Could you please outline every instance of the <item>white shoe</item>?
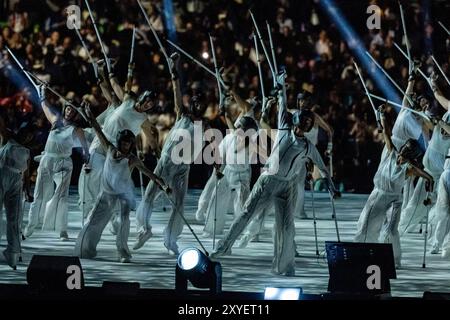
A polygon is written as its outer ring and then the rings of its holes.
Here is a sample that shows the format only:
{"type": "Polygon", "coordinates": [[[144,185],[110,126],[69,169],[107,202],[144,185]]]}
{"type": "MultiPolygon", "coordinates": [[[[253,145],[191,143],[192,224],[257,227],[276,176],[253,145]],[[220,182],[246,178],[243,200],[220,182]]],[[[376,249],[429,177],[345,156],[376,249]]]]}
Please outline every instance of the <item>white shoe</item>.
{"type": "Polygon", "coordinates": [[[138,233],[136,241],[133,246],[133,250],[137,250],[141,248],[145,243],[145,242],[153,236],[153,235],[150,228],[144,232],[140,232],[138,233]]]}
{"type": "Polygon", "coordinates": [[[164,243],[164,245],[168,251],[168,254],[171,255],[178,256],[179,254],[178,246],[175,244],[170,245],[166,245],[166,243],[164,243]]]}
{"type": "Polygon", "coordinates": [[[119,253],[119,261],[122,263],[130,263],[131,261],[132,256],[131,255],[128,251],[122,250],[120,250],[119,253]]]}
{"type": "Polygon", "coordinates": [[[439,246],[437,245],[433,245],[432,250],[429,252],[432,254],[438,254],[439,252],[439,246]]]}
{"type": "Polygon", "coordinates": [[[227,256],[232,254],[231,246],[228,250],[225,250],[223,247],[223,240],[219,240],[217,248],[210,256],[211,259],[216,259],[222,256],[227,256]]]}
{"type": "Polygon", "coordinates": [[[206,231],[205,230],[202,234],[202,237],[208,238],[212,238],[213,237],[212,234],[206,231]]]}
{"type": "Polygon", "coordinates": [[[450,249],[443,249],[441,255],[442,258],[450,258],[450,249]]]}

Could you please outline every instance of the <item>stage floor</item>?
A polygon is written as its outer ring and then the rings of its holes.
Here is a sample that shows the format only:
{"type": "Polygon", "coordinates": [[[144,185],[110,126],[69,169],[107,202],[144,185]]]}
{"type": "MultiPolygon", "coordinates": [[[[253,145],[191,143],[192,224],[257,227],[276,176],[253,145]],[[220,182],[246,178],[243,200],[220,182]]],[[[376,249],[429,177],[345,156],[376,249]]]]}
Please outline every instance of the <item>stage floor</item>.
{"type": "MultiPolygon", "coordinates": [[[[312,294],[327,292],[328,270],[324,252],[324,244],[325,240],[336,241],[335,223],[331,219],[331,208],[328,195],[323,193],[315,193],[315,201],[321,258],[316,259],[312,219],[302,220],[296,219],[296,241],[301,257],[296,258],[296,277],[275,276],[270,273],[273,250],[271,231],[274,221],[274,216],[267,217],[266,231],[261,238],[261,242],[250,242],[246,249],[233,248],[233,255],[221,259],[223,270],[223,291],[239,291],[262,292],[266,286],[279,286],[302,287],[305,293],[312,294]]],[[[116,259],[115,238],[109,231],[108,225],[98,247],[98,257],[94,260],[82,260],[85,282],[89,286],[101,286],[103,281],[139,282],[142,288],[161,288],[170,289],[174,288],[175,257],[168,254],[163,245],[162,233],[169,216],[169,209],[163,210],[164,205],[168,206],[168,200],[162,196],[156,201],[152,222],[154,235],[143,248],[133,253],[132,263],[128,264],[118,263],[116,259]]],[[[403,258],[403,267],[397,271],[397,279],[391,281],[392,296],[400,296],[421,297],[424,291],[450,291],[450,260],[444,260],[438,255],[427,254],[427,269],[422,269],[423,243],[423,234],[411,233],[402,238],[403,258]]],[[[53,232],[37,231],[28,239],[23,242],[24,262],[18,266],[18,270],[14,271],[7,266],[0,254],[0,283],[26,283],[26,268],[33,254],[58,255],[72,255],[76,237],[81,228],[81,213],[76,204],[77,198],[75,189],[71,189],[70,198],[69,231],[70,240],[62,243],[53,232]]],[[[356,228],[356,223],[368,195],[343,194],[342,198],[336,201],[336,207],[341,237],[341,241],[352,241],[356,228]]],[[[195,222],[194,213],[201,190],[189,190],[186,201],[185,210],[186,217],[200,237],[208,251],[212,252],[212,239],[201,237],[203,226],[195,222]]],[[[186,226],[179,241],[179,249],[198,245],[186,226]]],[[[132,211],[131,219],[130,248],[135,236],[135,215],[132,211]]],[[[306,193],[306,209],[308,216],[312,217],[310,192],[306,193]]],[[[5,246],[5,237],[2,237],[1,247],[5,246]]],[[[233,217],[228,215],[228,227],[233,217]]]]}

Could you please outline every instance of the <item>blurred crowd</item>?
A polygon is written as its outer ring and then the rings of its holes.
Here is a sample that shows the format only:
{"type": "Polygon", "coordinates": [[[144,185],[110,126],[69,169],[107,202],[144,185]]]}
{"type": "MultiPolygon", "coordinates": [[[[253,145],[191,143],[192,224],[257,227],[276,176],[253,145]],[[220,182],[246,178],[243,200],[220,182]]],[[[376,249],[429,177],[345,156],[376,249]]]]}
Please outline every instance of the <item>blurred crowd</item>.
{"type": "MultiPolygon", "coordinates": [[[[249,13],[251,8],[266,39],[266,19],[271,26],[278,65],[286,69],[288,74],[288,104],[294,108],[297,93],[302,89],[312,92],[315,111],[334,128],[333,145],[334,177],[342,191],[363,193],[372,191],[372,179],[377,168],[382,148],[382,137],[377,131],[374,114],[353,67],[354,55],[336,25],[326,14],[318,1],[273,0],[269,1],[216,0],[142,1],[152,23],[163,39],[168,38],[213,69],[209,45],[208,32],[215,38],[217,60],[235,89],[243,98],[250,98],[261,94],[252,35],[253,26],[249,13]],[[167,6],[173,3],[173,20],[169,19],[167,6]]],[[[67,27],[66,7],[73,4],[81,7],[81,35],[95,60],[103,58],[100,47],[83,1],[29,0],[3,0],[1,10],[0,48],[2,57],[0,68],[0,112],[6,120],[7,126],[14,130],[26,125],[34,132],[35,140],[33,154],[37,155],[43,150],[49,127],[38,104],[36,96],[21,71],[7,68],[5,45],[9,47],[21,60],[25,67],[49,82],[62,93],[76,100],[87,99],[98,113],[105,109],[107,104],[98,87],[88,56],[75,32],[67,27]]],[[[159,115],[157,122],[161,143],[174,121],[170,75],[158,45],[143,17],[135,0],[90,0],[91,7],[96,16],[97,24],[110,57],[114,59],[114,73],[123,84],[126,79],[133,25],[137,27],[134,90],[139,93],[149,88],[159,94],[159,115]]],[[[406,88],[408,76],[408,61],[398,52],[393,43],[405,45],[397,1],[336,1],[349,24],[359,36],[367,49],[402,87],[406,88]],[[377,4],[381,9],[381,30],[370,30],[366,28],[367,8],[371,4],[377,4]]],[[[432,52],[448,75],[449,69],[449,39],[436,23],[438,19],[448,26],[449,4],[445,1],[431,1],[428,7],[420,7],[417,1],[408,1],[405,5],[407,24],[413,55],[423,61],[422,70],[428,70],[432,63],[428,57],[432,52]]],[[[217,85],[216,81],[195,64],[182,58],[180,77],[184,90],[201,87],[207,96],[209,106],[206,115],[212,126],[224,130],[226,125],[219,115],[217,85]]],[[[206,170],[192,168],[191,187],[202,187],[208,177],[206,170]]],[[[266,92],[270,91],[272,81],[268,64],[263,62],[263,75],[266,92]]],[[[319,131],[319,151],[324,152],[327,146],[328,138],[325,132],[319,131]]],[[[418,83],[419,94],[430,94],[426,82],[418,83]]],[[[365,72],[368,88],[376,94],[380,92],[365,72]]],[[[395,120],[395,110],[391,109],[391,121],[395,120]]],[[[449,97],[446,86],[441,86],[445,95],[449,97]]],[[[165,46],[170,53],[173,49],[164,41],[165,46]]]]}

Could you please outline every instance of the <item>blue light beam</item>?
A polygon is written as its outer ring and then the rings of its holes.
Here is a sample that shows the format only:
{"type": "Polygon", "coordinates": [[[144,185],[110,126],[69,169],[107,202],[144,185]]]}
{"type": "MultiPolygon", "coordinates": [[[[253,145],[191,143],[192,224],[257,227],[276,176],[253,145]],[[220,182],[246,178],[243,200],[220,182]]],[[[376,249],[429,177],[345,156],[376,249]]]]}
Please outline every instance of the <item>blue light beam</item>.
{"type": "Polygon", "coordinates": [[[319,2],[322,7],[328,16],[336,25],[341,35],[360,63],[369,75],[375,82],[378,88],[382,91],[384,96],[390,100],[401,103],[402,100],[393,86],[387,78],[375,65],[365,53],[366,49],[363,43],[345,18],[341,11],[336,5],[333,0],[320,0],[319,2]]]}

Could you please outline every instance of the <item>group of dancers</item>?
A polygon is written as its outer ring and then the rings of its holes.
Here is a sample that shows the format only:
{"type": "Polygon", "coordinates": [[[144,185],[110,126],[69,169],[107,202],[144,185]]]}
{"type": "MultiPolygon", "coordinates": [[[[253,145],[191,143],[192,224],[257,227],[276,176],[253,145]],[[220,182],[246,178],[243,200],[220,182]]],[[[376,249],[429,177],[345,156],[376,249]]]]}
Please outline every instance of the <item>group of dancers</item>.
{"type": "MultiPolygon", "coordinates": [[[[312,94],[306,91],[299,92],[295,106],[288,106],[286,75],[284,70],[273,74],[273,90],[260,101],[253,99],[245,100],[236,93],[217,68],[215,74],[219,88],[219,109],[230,130],[223,140],[208,139],[194,140],[196,129],[204,133],[210,126],[203,116],[207,106],[204,95],[200,90],[192,91],[187,102],[183,102],[178,71],[179,53],[169,56],[165,55],[172,84],[176,121],[165,140],[155,171],[148,170],[142,160],[142,145],[155,138],[155,131],[150,119],[157,106],[157,93],[147,90],[138,95],[130,89],[135,65],[130,62],[127,82],[122,88],[106,60],[98,61],[98,84],[109,105],[101,115],[94,115],[87,101],[77,105],[74,101],[64,100],[62,110],[57,110],[54,90],[45,82],[31,80],[39,97],[42,109],[51,126],[44,152],[39,158],[37,177],[26,226],[22,229],[23,211],[22,196],[29,193],[29,185],[25,183],[30,161],[30,134],[11,131],[0,121],[0,209],[5,208],[7,224],[7,246],[3,253],[8,265],[15,269],[21,254],[21,240],[30,241],[36,228],[57,231],[61,240],[68,240],[68,199],[72,165],[71,154],[74,147],[81,146],[84,164],[78,187],[80,209],[86,221],[77,237],[74,250],[76,256],[88,259],[95,258],[99,241],[107,225],[111,224],[110,231],[115,234],[118,260],[123,263],[130,263],[132,256],[128,244],[131,211],[136,211],[136,237],[132,250],[139,250],[152,236],[152,213],[155,200],[161,193],[165,193],[172,207],[164,233],[164,245],[170,254],[179,255],[178,239],[186,222],[184,215],[184,201],[187,191],[190,166],[199,156],[205,144],[210,144],[214,153],[214,170],[199,199],[196,220],[205,223],[205,236],[220,236],[217,248],[210,256],[214,259],[230,254],[234,243],[240,237],[239,246],[244,247],[259,234],[268,213],[276,216],[273,232],[274,245],[273,274],[295,276],[295,216],[305,218],[304,201],[305,183],[311,180],[311,169],[316,167],[324,179],[332,200],[340,196],[333,183],[332,176],[317,148],[319,127],[329,134],[328,155],[332,155],[333,128],[312,110],[312,94]],[[131,173],[135,168],[150,178],[141,202],[137,206],[131,173]],[[184,141],[196,146],[183,156],[183,163],[174,161],[182,130],[184,141]],[[272,136],[271,143],[264,146],[268,158],[261,159],[259,136],[264,129],[272,136]],[[252,163],[264,162],[255,184],[251,187],[252,163]],[[226,215],[231,211],[235,216],[230,228],[226,230],[226,215]],[[229,109],[234,103],[239,107],[240,115],[233,118],[229,109]],[[90,125],[86,130],[80,124],[83,120],[90,125]]],[[[401,267],[400,235],[413,229],[425,219],[429,218],[433,233],[432,253],[442,252],[443,256],[450,257],[450,108],[450,101],[443,96],[436,84],[436,78],[433,74],[428,81],[435,98],[445,111],[444,115],[430,113],[431,99],[417,93],[415,87],[419,66],[413,63],[403,102],[392,129],[384,114],[393,106],[385,102],[376,110],[384,139],[384,146],[378,170],[374,178],[374,187],[360,216],[354,240],[358,242],[392,242],[396,266],[401,267]]]]}

